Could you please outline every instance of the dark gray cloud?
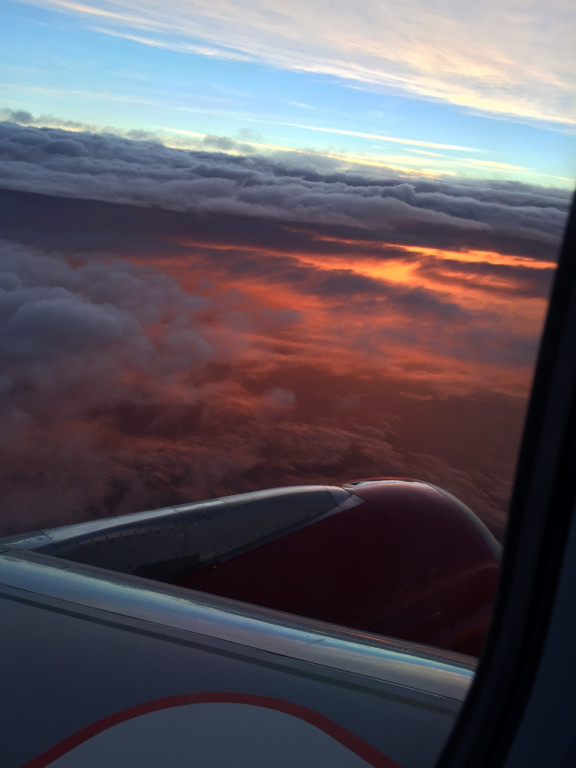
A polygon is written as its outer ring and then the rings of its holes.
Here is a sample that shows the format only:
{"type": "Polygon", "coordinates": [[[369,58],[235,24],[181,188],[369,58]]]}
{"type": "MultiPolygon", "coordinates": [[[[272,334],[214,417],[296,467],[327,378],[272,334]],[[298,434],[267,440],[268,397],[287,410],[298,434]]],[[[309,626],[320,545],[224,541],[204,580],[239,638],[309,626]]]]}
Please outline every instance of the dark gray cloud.
{"type": "MultiPolygon", "coordinates": [[[[172,279],[158,271],[116,259],[95,260],[72,264],[59,255],[0,241],[0,406],[4,415],[0,428],[0,453],[4,470],[0,488],[3,503],[0,529],[7,530],[156,505],[173,474],[185,475],[185,464],[191,460],[191,452],[201,453],[202,436],[191,446],[177,447],[178,440],[216,398],[234,397],[236,386],[209,372],[211,368],[229,365],[237,358],[236,325],[244,320],[241,310],[229,314],[205,297],[187,293],[172,279]],[[133,438],[138,430],[149,442],[137,447],[133,438]]],[[[274,398],[268,398],[268,409],[274,411],[274,398]]],[[[223,450],[219,461],[226,464],[223,450]]]]}
{"type": "MultiPolygon", "coordinates": [[[[197,319],[211,307],[208,298],[187,294],[172,280],[161,273],[121,261],[110,262],[94,261],[74,266],[56,256],[0,242],[0,355],[2,360],[3,412],[18,419],[25,413],[27,419],[48,409],[54,421],[112,398],[126,397],[131,389],[130,380],[151,372],[153,377],[176,377],[182,372],[193,372],[207,362],[228,358],[228,354],[209,327],[201,327],[197,319]]],[[[6,417],[0,427],[6,440],[11,428],[11,419],[6,417]]]]}
{"type": "MultiPolygon", "coordinates": [[[[392,178],[363,178],[357,174],[335,173],[322,174],[254,156],[238,156],[171,149],[153,141],[132,141],[112,135],[82,133],[4,123],[0,127],[0,166],[3,188],[17,190],[220,216],[226,215],[321,226],[337,226],[376,231],[390,242],[456,244],[460,247],[499,248],[528,255],[536,251],[552,259],[560,239],[569,203],[569,195],[563,191],[489,182],[460,183],[392,178]]],[[[206,137],[206,144],[228,149],[225,138],[206,137]]]]}

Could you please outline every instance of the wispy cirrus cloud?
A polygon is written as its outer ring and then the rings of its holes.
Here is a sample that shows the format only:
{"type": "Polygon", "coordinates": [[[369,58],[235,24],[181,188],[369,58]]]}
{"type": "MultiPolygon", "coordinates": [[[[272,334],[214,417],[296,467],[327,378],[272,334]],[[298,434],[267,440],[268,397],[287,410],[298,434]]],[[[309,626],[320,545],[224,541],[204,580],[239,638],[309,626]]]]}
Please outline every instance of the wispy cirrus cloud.
{"type": "Polygon", "coordinates": [[[216,4],[203,0],[165,0],[161,3],[150,0],[93,0],[83,3],[60,0],[20,0],[35,5],[74,15],[107,33],[138,40],[143,44],[197,52],[212,56],[240,57],[282,68],[318,73],[344,79],[354,86],[375,89],[400,89],[420,97],[452,103],[484,114],[539,121],[567,128],[576,124],[576,89],[573,76],[576,48],[574,34],[576,22],[572,3],[566,0],[538,1],[528,4],[490,0],[485,3],[463,5],[455,0],[440,5],[419,0],[403,1],[401,14],[395,3],[366,0],[361,7],[323,1],[312,4],[299,0],[287,5],[279,0],[254,0],[241,4],[228,0],[216,4]]]}
{"type": "Polygon", "coordinates": [[[473,147],[442,143],[417,140],[374,133],[370,133],[347,129],[286,122],[281,124],[290,127],[295,127],[322,133],[349,136],[371,139],[387,143],[393,143],[435,149],[455,150],[461,152],[476,152],[483,151],[473,147]]]}
{"type": "Polygon", "coordinates": [[[251,61],[250,56],[236,51],[230,51],[220,47],[212,47],[205,45],[169,40],[163,40],[157,37],[145,37],[142,35],[130,34],[126,32],[120,32],[102,27],[96,27],[95,31],[112,36],[118,37],[152,47],[162,48],[183,53],[191,53],[206,56],[239,61],[251,61]]]}

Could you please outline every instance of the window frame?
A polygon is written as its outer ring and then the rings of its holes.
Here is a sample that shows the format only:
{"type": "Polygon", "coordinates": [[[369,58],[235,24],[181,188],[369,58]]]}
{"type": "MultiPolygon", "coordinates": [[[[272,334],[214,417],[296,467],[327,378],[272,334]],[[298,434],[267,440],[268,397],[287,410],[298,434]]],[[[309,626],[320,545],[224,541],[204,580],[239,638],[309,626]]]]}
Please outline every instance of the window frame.
{"type": "Polygon", "coordinates": [[[539,765],[530,749],[546,742],[546,767],[570,765],[576,754],[571,715],[576,713],[576,661],[554,654],[554,635],[560,633],[576,646],[576,608],[569,612],[565,609],[566,590],[576,583],[576,540],[574,536],[576,485],[576,201],[574,197],[560,254],[535,373],[515,479],[505,540],[500,582],[490,631],[473,685],[436,768],[517,768],[521,752],[527,765],[539,765]],[[526,726],[531,708],[545,712],[561,683],[566,726],[543,717],[531,734],[526,726]],[[544,689],[537,675],[544,667],[549,681],[544,689]]]}

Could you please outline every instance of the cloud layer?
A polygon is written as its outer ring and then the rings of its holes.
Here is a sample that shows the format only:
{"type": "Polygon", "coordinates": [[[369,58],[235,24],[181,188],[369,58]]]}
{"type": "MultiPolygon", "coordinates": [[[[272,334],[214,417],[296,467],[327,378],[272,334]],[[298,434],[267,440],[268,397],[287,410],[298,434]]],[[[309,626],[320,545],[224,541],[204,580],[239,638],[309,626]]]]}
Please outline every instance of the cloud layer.
{"type": "Polygon", "coordinates": [[[501,532],[539,331],[569,199],[562,191],[511,184],[448,182],[326,171],[251,157],[173,150],[151,142],[4,124],[0,126],[2,241],[0,245],[0,401],[7,416],[0,427],[4,532],[129,511],[280,484],[342,481],[367,476],[416,476],[445,486],[475,508],[496,532],[501,532]]]}
{"type": "Polygon", "coordinates": [[[241,216],[307,224],[340,225],[386,232],[394,242],[429,244],[431,238],[437,242],[527,254],[538,251],[552,258],[558,245],[569,204],[568,192],[512,183],[455,182],[403,179],[391,173],[372,176],[314,169],[312,157],[304,167],[261,158],[176,150],[151,141],[131,141],[117,136],[25,127],[3,122],[0,126],[0,165],[4,188],[213,215],[241,216]]]}

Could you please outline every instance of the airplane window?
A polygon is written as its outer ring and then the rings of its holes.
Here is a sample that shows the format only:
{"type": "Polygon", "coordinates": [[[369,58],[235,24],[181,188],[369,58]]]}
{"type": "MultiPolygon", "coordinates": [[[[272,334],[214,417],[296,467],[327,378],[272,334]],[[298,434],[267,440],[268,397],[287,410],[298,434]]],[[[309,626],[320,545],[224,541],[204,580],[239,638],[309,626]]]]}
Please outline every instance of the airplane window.
{"type": "Polygon", "coordinates": [[[4,7],[0,52],[4,72],[0,116],[0,395],[5,416],[0,425],[0,537],[15,537],[24,548],[141,577],[259,606],[259,622],[268,608],[349,629],[478,657],[488,624],[521,435],[546,308],[575,179],[574,9],[562,1],[467,4],[368,0],[361,3],[165,0],[10,0],[4,7]],[[159,508],[136,524],[123,516],[159,508]],[[61,533],[33,533],[63,526],[61,533]]]}
{"type": "Polygon", "coordinates": [[[562,6],[455,8],[419,3],[399,17],[386,2],[332,12],[321,2],[301,17],[297,4],[276,13],[271,4],[202,11],[199,4],[148,4],[141,19],[138,2],[67,4],[41,0],[7,4],[2,54],[6,68],[2,131],[3,278],[6,294],[3,389],[9,416],[4,422],[3,529],[17,531],[286,484],[337,483],[381,476],[414,477],[440,485],[468,504],[500,539],[545,305],[574,182],[571,23],[562,23],[562,6]],[[540,39],[542,18],[556,33],[540,39]],[[538,62],[528,53],[538,37],[538,62]],[[26,66],[32,49],[36,68],[26,66]]]}

